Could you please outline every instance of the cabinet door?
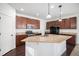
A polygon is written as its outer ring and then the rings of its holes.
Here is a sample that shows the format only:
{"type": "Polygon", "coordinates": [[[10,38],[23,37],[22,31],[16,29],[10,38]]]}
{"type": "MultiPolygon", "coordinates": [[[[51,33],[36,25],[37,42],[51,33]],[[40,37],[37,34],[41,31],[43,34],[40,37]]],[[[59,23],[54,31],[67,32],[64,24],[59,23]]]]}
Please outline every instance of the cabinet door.
{"type": "Polygon", "coordinates": [[[64,19],[64,29],[70,29],[71,28],[70,19],[64,19]]]}
{"type": "Polygon", "coordinates": [[[49,29],[51,27],[59,27],[59,22],[57,21],[50,21],[52,22],[47,22],[46,27],[47,25],[47,29],[49,29]]]}
{"type": "Polygon", "coordinates": [[[46,25],[46,29],[49,29],[49,23],[47,21],[46,25]]]}
{"type": "Polygon", "coordinates": [[[52,25],[52,20],[51,22],[47,22],[46,26],[48,30],[52,25]]]}
{"type": "Polygon", "coordinates": [[[72,37],[71,38],[67,40],[67,43],[72,45],[76,45],[76,35],[72,35],[72,37]]]}
{"type": "Polygon", "coordinates": [[[58,27],[58,25],[57,21],[53,21],[52,24],[53,27],[58,27]]]}
{"type": "Polygon", "coordinates": [[[25,29],[26,27],[26,19],[23,17],[16,16],[16,28],[19,29],[23,29],[21,28],[25,29]]]}
{"type": "Polygon", "coordinates": [[[25,29],[27,25],[28,24],[29,24],[33,25],[34,29],[40,29],[40,21],[38,20],[27,18],[19,16],[16,16],[16,28],[19,29],[25,29]]]}
{"type": "Polygon", "coordinates": [[[24,44],[25,43],[20,41],[23,40],[23,39],[29,37],[26,35],[16,35],[16,47],[17,47],[24,44]]]}
{"type": "Polygon", "coordinates": [[[76,29],[76,24],[77,20],[76,22],[76,17],[72,17],[71,19],[70,17],[70,22],[71,26],[70,24],[71,28],[72,29],[76,29]]]}
{"type": "Polygon", "coordinates": [[[76,24],[77,20],[76,22],[76,17],[72,17],[67,19],[62,19],[62,21],[55,21],[47,22],[47,29],[53,26],[56,27],[60,27],[60,29],[76,29],[76,24]]]}
{"type": "Polygon", "coordinates": [[[60,29],[64,29],[65,25],[64,20],[58,22],[59,24],[60,29]]]}
{"type": "Polygon", "coordinates": [[[40,21],[38,20],[34,20],[32,19],[33,28],[36,29],[40,29],[40,21]]]}

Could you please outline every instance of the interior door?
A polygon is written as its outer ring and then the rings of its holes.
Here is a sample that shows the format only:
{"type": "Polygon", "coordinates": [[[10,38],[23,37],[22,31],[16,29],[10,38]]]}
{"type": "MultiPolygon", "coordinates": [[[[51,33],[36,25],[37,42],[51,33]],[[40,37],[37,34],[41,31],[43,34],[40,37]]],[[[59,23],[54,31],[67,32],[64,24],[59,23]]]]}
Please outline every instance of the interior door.
{"type": "Polygon", "coordinates": [[[10,16],[8,16],[4,14],[1,14],[0,12],[0,18],[1,16],[0,23],[0,34],[1,32],[0,39],[0,50],[1,48],[0,54],[3,55],[12,49],[12,34],[11,36],[12,32],[11,34],[12,31],[10,19],[10,16]]]}
{"type": "MultiPolygon", "coordinates": [[[[1,27],[0,29],[0,56],[1,54],[1,27]]],[[[0,22],[1,20],[1,14],[0,16],[0,22]]],[[[0,23],[0,28],[1,26],[1,21],[0,23]]]]}

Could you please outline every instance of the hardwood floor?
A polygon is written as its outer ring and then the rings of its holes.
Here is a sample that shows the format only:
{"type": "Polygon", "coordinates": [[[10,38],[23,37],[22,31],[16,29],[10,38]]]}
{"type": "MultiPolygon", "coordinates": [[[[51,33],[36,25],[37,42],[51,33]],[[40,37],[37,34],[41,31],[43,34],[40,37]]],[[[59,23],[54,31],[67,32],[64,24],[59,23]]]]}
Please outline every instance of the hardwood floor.
{"type": "MultiPolygon", "coordinates": [[[[25,45],[21,45],[23,46],[20,46],[10,51],[4,55],[2,56],[25,56],[25,45]]],[[[70,56],[71,53],[74,47],[75,46],[67,44],[67,49],[62,56],[70,56]]]]}
{"type": "Polygon", "coordinates": [[[20,46],[10,51],[4,55],[2,56],[25,56],[25,45],[21,45],[23,46],[20,46]]]}
{"type": "Polygon", "coordinates": [[[70,55],[73,50],[75,46],[73,45],[67,44],[66,46],[67,50],[61,55],[64,56],[70,56],[70,55]]]}

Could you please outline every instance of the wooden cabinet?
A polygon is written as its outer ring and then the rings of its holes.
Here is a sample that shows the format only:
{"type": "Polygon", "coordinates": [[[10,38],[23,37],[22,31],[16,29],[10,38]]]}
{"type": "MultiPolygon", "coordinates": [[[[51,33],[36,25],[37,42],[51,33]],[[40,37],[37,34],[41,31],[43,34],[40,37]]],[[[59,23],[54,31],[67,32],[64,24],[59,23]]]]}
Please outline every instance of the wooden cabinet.
{"type": "Polygon", "coordinates": [[[25,43],[20,41],[23,40],[23,39],[29,37],[26,35],[16,35],[16,47],[17,47],[24,44],[25,43]]]}
{"type": "Polygon", "coordinates": [[[26,22],[27,22],[25,18],[24,17],[16,16],[16,28],[19,29],[26,28],[26,22]]]}
{"type": "Polygon", "coordinates": [[[70,19],[70,21],[71,27],[70,25],[71,29],[73,29],[77,27],[77,22],[76,17],[72,17],[68,19],[70,19]]]}
{"type": "Polygon", "coordinates": [[[40,21],[32,19],[31,22],[32,25],[33,23],[33,28],[35,29],[39,29],[40,27],[40,21]]]}
{"type": "Polygon", "coordinates": [[[67,40],[67,44],[70,44],[75,46],[76,44],[76,35],[72,35],[72,37],[71,38],[67,40]]]}
{"type": "Polygon", "coordinates": [[[58,26],[58,22],[56,21],[49,21],[51,22],[47,22],[46,26],[48,30],[50,27],[57,27],[58,26]]]}
{"type": "Polygon", "coordinates": [[[76,17],[70,17],[72,18],[62,19],[62,21],[53,21],[47,22],[46,26],[48,30],[50,27],[60,27],[60,29],[76,29],[77,24],[76,26],[76,24],[77,20],[76,22],[76,17]]]}
{"type": "Polygon", "coordinates": [[[52,25],[53,26],[51,22],[47,22],[46,27],[48,30],[51,26],[52,25]],[[50,25],[50,23],[51,23],[51,24],[50,25]]]}
{"type": "Polygon", "coordinates": [[[58,21],[58,24],[61,29],[63,29],[65,25],[64,20],[60,21],[58,21]]]}
{"type": "Polygon", "coordinates": [[[64,34],[59,34],[61,35],[72,36],[72,37],[67,40],[66,43],[72,45],[74,45],[75,47],[76,43],[76,35],[64,34]]]}
{"type": "Polygon", "coordinates": [[[63,29],[70,29],[71,28],[70,19],[64,19],[64,25],[63,29]]]}
{"type": "Polygon", "coordinates": [[[33,29],[40,29],[40,21],[39,20],[27,18],[19,16],[16,16],[16,28],[19,29],[26,29],[27,24],[31,24],[33,27],[33,29]]]}

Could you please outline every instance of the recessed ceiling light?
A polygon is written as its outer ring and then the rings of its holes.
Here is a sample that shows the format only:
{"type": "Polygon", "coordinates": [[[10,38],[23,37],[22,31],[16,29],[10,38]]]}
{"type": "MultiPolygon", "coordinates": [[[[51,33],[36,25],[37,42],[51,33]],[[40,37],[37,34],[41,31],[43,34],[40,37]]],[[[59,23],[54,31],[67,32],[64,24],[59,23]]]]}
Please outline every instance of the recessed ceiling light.
{"type": "Polygon", "coordinates": [[[24,11],[24,8],[20,8],[21,11],[24,11]]]}
{"type": "Polygon", "coordinates": [[[54,5],[51,5],[50,8],[54,8],[54,5]]]}

